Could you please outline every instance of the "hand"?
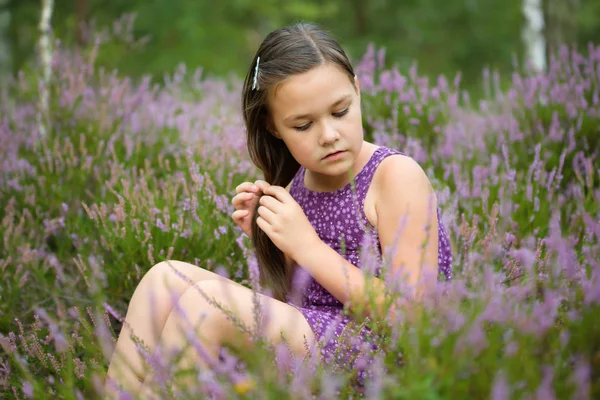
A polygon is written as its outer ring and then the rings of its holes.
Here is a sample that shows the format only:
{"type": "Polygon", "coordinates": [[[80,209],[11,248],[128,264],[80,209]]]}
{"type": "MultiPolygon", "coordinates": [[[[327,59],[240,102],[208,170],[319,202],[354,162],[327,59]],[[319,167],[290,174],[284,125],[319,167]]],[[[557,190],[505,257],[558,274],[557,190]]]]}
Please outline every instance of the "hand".
{"type": "Polygon", "coordinates": [[[260,198],[259,203],[257,222],[258,227],[264,231],[278,248],[285,254],[297,261],[300,255],[305,254],[315,248],[321,241],[299,204],[295,201],[286,189],[280,186],[271,185],[263,191],[264,195],[260,198]]]}
{"type": "Polygon", "coordinates": [[[244,182],[236,187],[236,194],[232,200],[232,204],[236,210],[231,216],[234,221],[248,237],[252,237],[251,232],[252,220],[254,217],[254,211],[261,193],[264,193],[264,189],[270,186],[266,181],[258,180],[253,183],[249,182],[244,182]]]}

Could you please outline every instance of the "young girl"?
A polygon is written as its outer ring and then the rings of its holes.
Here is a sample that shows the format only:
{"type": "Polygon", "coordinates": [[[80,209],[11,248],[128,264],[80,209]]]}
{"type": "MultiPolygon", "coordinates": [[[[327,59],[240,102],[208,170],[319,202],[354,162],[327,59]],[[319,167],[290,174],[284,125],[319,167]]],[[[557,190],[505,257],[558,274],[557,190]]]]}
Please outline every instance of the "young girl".
{"type": "MultiPolygon", "coordinates": [[[[345,305],[351,308],[365,304],[365,274],[361,267],[361,247],[365,233],[372,235],[379,261],[389,248],[395,249],[390,261],[391,268],[404,271],[407,283],[416,285],[423,273],[441,273],[451,279],[451,252],[448,238],[439,218],[439,211],[430,182],[419,165],[398,151],[365,142],[363,135],[359,83],[348,58],[338,43],[313,24],[301,23],[274,31],[265,38],[254,58],[243,87],[243,111],[250,157],[264,173],[265,181],[245,182],[237,187],[232,202],[236,210],[231,217],[254,242],[262,283],[271,289],[273,296],[259,295],[260,303],[270,314],[263,332],[272,343],[280,342],[282,333],[296,354],[305,355],[305,344],[323,338],[329,327],[333,333],[322,349],[323,360],[330,361],[338,348],[340,336],[351,317],[339,318],[345,305]],[[401,223],[403,232],[396,246],[392,246],[401,223]]],[[[198,289],[231,310],[248,326],[253,326],[253,291],[204,269],[183,262],[169,261],[154,265],[143,278],[133,294],[126,317],[127,326],[153,351],[157,345],[181,350],[188,341],[180,329],[185,326],[179,313],[173,311],[175,301],[198,331],[198,338],[215,358],[223,345],[241,348],[249,344],[248,337],[241,333],[224,314],[207,300],[198,289]],[[195,288],[179,277],[175,271],[185,275],[195,288]]],[[[144,380],[142,359],[129,335],[120,335],[107,375],[135,393],[142,390],[144,380]]],[[[193,349],[182,360],[183,365],[206,365],[193,349]]],[[[386,286],[382,279],[374,278],[374,285],[382,294],[386,286]]]]}

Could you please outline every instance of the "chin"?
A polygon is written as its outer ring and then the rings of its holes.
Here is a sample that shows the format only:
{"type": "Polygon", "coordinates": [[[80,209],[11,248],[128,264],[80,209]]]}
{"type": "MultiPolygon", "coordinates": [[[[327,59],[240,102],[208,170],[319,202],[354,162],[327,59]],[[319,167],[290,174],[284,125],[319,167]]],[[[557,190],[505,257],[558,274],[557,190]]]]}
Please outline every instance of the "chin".
{"type": "Polygon", "coordinates": [[[349,169],[353,169],[355,162],[356,164],[356,159],[351,159],[353,160],[349,160],[346,162],[340,163],[333,167],[329,169],[330,173],[330,175],[334,176],[338,176],[343,174],[347,174],[347,173],[349,169]]]}

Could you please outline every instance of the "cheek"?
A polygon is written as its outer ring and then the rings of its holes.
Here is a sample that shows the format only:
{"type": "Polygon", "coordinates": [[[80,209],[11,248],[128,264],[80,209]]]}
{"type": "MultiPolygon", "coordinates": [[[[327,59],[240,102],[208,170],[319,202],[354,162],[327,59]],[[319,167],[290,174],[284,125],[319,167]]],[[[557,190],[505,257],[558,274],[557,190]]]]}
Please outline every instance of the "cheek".
{"type": "Polygon", "coordinates": [[[287,140],[286,144],[288,148],[294,157],[295,158],[300,161],[307,158],[307,154],[309,154],[311,150],[310,147],[311,141],[298,135],[298,136],[287,140]]]}
{"type": "Polygon", "coordinates": [[[348,117],[346,120],[347,124],[348,127],[354,130],[362,130],[362,118],[360,110],[356,110],[358,111],[353,111],[348,117]]]}

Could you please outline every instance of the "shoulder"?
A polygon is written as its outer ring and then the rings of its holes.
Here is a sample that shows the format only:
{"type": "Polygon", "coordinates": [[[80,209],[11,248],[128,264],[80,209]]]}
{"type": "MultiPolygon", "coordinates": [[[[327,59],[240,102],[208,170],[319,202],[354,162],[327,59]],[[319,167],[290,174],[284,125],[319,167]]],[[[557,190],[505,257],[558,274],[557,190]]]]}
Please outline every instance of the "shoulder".
{"type": "Polygon", "coordinates": [[[374,175],[374,181],[380,189],[385,189],[386,183],[408,183],[419,184],[430,183],[422,167],[411,157],[403,154],[392,154],[384,158],[378,166],[374,175]]]}
{"type": "Polygon", "coordinates": [[[432,194],[433,189],[429,180],[423,168],[412,158],[406,155],[400,154],[392,154],[383,159],[377,169],[374,179],[377,197],[376,198],[375,206],[380,208],[391,203],[397,203],[398,200],[412,201],[421,201],[432,194]]]}

